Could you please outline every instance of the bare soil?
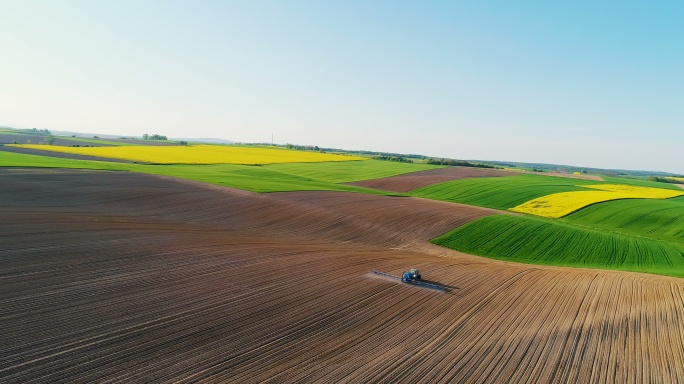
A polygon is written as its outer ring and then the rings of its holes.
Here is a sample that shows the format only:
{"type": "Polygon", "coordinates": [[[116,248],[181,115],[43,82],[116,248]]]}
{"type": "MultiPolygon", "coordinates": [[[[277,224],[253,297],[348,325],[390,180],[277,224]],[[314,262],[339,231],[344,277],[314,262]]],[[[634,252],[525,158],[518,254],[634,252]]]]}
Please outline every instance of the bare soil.
{"type": "Polygon", "coordinates": [[[427,244],[427,239],[474,219],[497,211],[427,200],[333,192],[300,192],[263,195],[166,178],[123,172],[0,169],[0,382],[415,382],[532,382],[549,383],[606,382],[684,382],[684,280],[633,273],[543,267],[501,262],[458,253],[427,244]],[[369,276],[372,269],[397,275],[410,267],[419,268],[426,279],[455,288],[447,294],[369,276]]]}
{"type": "Polygon", "coordinates": [[[430,185],[447,181],[481,177],[496,177],[511,176],[519,174],[518,172],[493,169],[462,167],[449,167],[415,172],[389,177],[361,181],[348,184],[373,189],[396,192],[406,192],[430,185]]]}

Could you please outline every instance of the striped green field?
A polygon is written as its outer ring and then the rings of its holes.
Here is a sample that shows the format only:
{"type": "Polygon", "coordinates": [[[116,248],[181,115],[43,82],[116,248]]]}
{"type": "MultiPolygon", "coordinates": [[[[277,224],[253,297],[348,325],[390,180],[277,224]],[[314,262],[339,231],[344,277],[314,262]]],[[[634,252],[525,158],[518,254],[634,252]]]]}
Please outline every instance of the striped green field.
{"type": "Polygon", "coordinates": [[[598,182],[576,179],[535,175],[517,175],[508,177],[484,178],[475,178],[450,181],[427,186],[413,191],[409,194],[414,196],[431,199],[479,206],[505,210],[516,206],[530,200],[554,193],[584,190],[578,185],[589,184],[594,184],[598,182]]]}
{"type": "Polygon", "coordinates": [[[586,227],[670,241],[684,241],[684,196],[670,199],[659,200],[651,199],[637,199],[617,200],[589,206],[563,218],[562,222],[579,225],[586,227]]]}
{"type": "Polygon", "coordinates": [[[435,244],[460,251],[502,260],[545,265],[583,267],[643,272],[684,277],[684,243],[658,240],[636,235],[623,234],[583,227],[550,219],[545,219],[528,216],[495,215],[476,220],[432,240],[435,244]]]}
{"type": "Polygon", "coordinates": [[[430,165],[385,162],[370,160],[329,163],[294,163],[273,165],[253,166],[225,164],[213,165],[151,165],[80,160],[12,153],[0,151],[0,166],[15,167],[65,168],[122,171],[129,171],[176,177],[257,192],[269,192],[315,190],[348,191],[376,194],[388,194],[388,193],[359,187],[346,185],[342,183],[370,178],[385,177],[432,168],[430,165]]]}
{"type": "MultiPolygon", "coordinates": [[[[472,254],[503,260],[546,265],[599,268],[653,273],[680,277],[684,277],[684,196],[670,199],[630,199],[610,201],[588,206],[561,219],[547,219],[530,216],[499,215],[482,218],[432,240],[435,244],[472,254]]],[[[532,175],[522,175],[508,178],[462,180],[429,186],[411,193],[418,196],[501,209],[507,209],[526,201],[549,194],[584,189],[578,186],[597,183],[578,180],[557,180],[551,177],[532,175]]],[[[606,183],[680,190],[676,186],[642,180],[607,177],[606,183]]]]}
{"type": "MultiPolygon", "coordinates": [[[[433,240],[435,244],[464,252],[503,260],[546,265],[584,267],[644,272],[684,277],[684,196],[665,200],[647,199],[630,199],[610,201],[588,206],[561,219],[547,219],[530,216],[497,215],[477,220],[433,240]]],[[[503,195],[497,198],[494,187],[490,184],[491,189],[460,200],[501,209],[509,208],[519,193],[521,201],[531,195],[524,186],[508,184],[498,190],[503,195]]],[[[616,178],[608,178],[607,182],[670,189],[668,184],[616,178]]],[[[527,179],[523,180],[533,193],[540,187],[547,190],[560,187],[527,179]]]]}

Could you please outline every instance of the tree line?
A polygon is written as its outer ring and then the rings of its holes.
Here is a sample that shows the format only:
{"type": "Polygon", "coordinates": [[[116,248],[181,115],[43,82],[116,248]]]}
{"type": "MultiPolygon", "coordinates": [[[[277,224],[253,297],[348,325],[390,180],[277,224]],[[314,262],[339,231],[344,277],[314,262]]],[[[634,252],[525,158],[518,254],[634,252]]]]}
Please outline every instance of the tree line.
{"type": "Polygon", "coordinates": [[[664,183],[681,184],[682,182],[671,178],[655,176],[650,176],[646,179],[649,181],[659,182],[664,183]]]}
{"type": "Polygon", "coordinates": [[[440,159],[430,158],[425,162],[428,164],[438,165],[457,166],[461,166],[481,168],[499,168],[494,166],[486,164],[478,163],[473,163],[468,161],[462,160],[446,159],[444,158],[440,159]]]}
{"type": "Polygon", "coordinates": [[[404,163],[412,163],[414,162],[410,159],[406,158],[402,156],[374,156],[373,159],[378,160],[386,161],[390,161],[404,163]]]}
{"type": "Polygon", "coordinates": [[[25,134],[33,135],[46,136],[51,134],[50,130],[45,129],[41,129],[33,128],[31,129],[17,129],[17,131],[18,131],[25,134]]]}
{"type": "Polygon", "coordinates": [[[287,143],[289,144],[286,144],[286,148],[289,149],[300,150],[309,151],[324,152],[322,149],[317,146],[313,146],[309,145],[307,146],[291,144],[287,143]]]}
{"type": "Polygon", "coordinates": [[[163,135],[156,134],[150,135],[146,133],[142,135],[143,140],[160,140],[164,141],[168,140],[167,136],[163,135]]]}

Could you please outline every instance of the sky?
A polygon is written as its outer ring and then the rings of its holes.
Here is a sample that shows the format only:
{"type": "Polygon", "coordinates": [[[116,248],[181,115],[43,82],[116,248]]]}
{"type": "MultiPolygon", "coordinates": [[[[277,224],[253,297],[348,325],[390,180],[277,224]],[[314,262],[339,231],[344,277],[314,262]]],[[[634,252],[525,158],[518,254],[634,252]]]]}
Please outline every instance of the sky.
{"type": "Polygon", "coordinates": [[[684,174],[684,162],[680,161],[684,132],[684,1],[352,1],[247,0],[243,1],[64,1],[0,0],[0,125],[120,135],[162,134],[174,138],[217,138],[245,142],[274,142],[326,147],[408,153],[451,158],[565,164],[590,167],[664,171],[684,174]]]}

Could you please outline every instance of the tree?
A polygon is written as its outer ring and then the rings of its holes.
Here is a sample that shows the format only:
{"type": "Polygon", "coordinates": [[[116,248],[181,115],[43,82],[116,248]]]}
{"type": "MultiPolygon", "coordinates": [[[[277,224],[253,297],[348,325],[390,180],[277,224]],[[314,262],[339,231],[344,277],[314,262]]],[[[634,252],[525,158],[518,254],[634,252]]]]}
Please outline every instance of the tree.
{"type": "Polygon", "coordinates": [[[52,145],[56,139],[55,136],[51,135],[46,136],[46,138],[45,140],[48,145],[52,145]]]}
{"type": "Polygon", "coordinates": [[[143,134],[142,138],[144,139],[142,140],[164,140],[164,141],[168,140],[167,136],[163,135],[155,134],[151,135],[147,134],[143,134]]]}
{"type": "Polygon", "coordinates": [[[664,183],[671,183],[676,184],[680,183],[678,180],[670,178],[664,177],[653,176],[649,176],[647,179],[647,181],[659,182],[664,183]]]}

